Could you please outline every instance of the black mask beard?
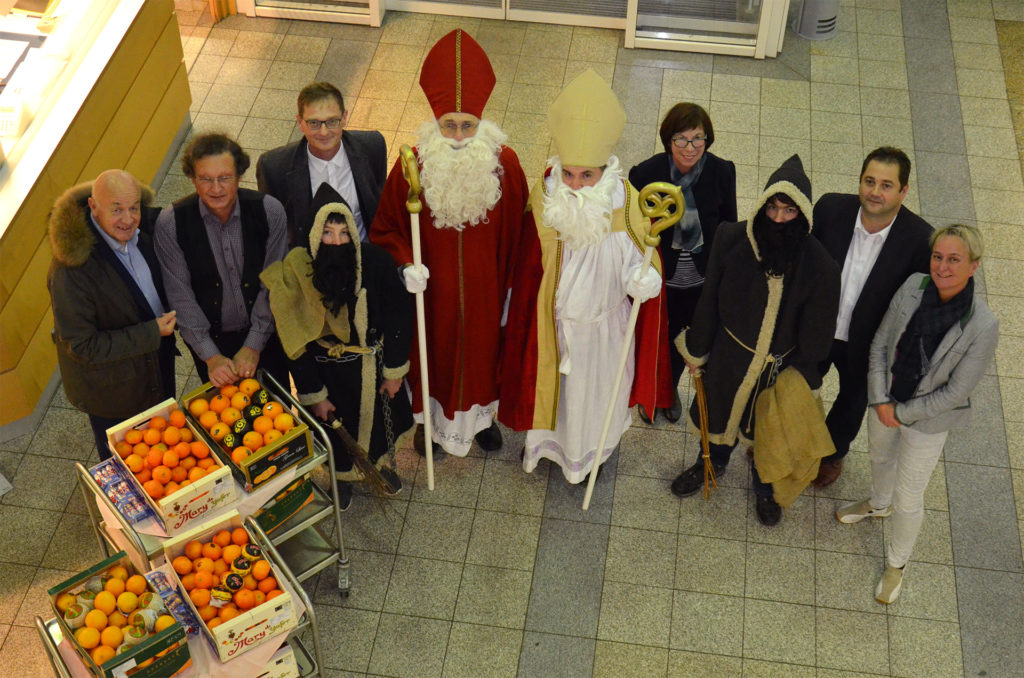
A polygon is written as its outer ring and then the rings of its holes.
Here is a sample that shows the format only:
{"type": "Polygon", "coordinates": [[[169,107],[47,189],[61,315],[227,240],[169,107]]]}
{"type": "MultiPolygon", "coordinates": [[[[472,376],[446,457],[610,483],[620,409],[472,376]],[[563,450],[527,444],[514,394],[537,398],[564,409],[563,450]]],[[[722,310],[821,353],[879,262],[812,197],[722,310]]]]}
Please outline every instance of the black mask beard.
{"type": "Polygon", "coordinates": [[[783,275],[789,272],[801,254],[805,240],[809,231],[809,225],[805,216],[801,213],[791,221],[779,224],[766,217],[764,206],[754,217],[753,233],[761,255],[760,267],[771,275],[783,275]]]}
{"type": "Polygon", "coordinates": [[[356,264],[354,243],[350,242],[342,245],[333,245],[321,244],[312,263],[312,283],[315,289],[321,293],[324,306],[333,315],[337,315],[342,307],[350,302],[355,294],[355,282],[356,264]]]}

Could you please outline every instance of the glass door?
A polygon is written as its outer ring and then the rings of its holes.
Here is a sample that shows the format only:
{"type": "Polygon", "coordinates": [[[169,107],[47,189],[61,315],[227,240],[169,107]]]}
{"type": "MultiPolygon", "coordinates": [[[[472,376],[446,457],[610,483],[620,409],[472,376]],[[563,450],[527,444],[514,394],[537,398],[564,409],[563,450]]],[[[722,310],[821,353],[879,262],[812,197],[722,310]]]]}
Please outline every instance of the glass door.
{"type": "Polygon", "coordinates": [[[380,26],[384,12],[381,0],[237,0],[237,11],[248,16],[270,17],[359,24],[380,26]]]}
{"type": "Polygon", "coordinates": [[[631,10],[626,29],[625,46],[685,51],[708,52],[759,57],[774,56],[780,52],[789,0],[629,0],[631,10]]]}

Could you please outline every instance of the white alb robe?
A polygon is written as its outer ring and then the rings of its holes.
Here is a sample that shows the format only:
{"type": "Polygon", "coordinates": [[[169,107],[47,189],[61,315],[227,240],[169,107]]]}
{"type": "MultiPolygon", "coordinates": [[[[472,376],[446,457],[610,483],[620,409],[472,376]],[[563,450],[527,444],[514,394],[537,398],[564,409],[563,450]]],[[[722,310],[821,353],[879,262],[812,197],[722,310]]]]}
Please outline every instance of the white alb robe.
{"type": "MultiPolygon", "coordinates": [[[[632,303],[626,292],[627,283],[644,259],[626,231],[609,234],[601,243],[576,250],[563,246],[560,278],[555,301],[555,312],[560,361],[560,386],[556,430],[532,429],[527,433],[523,466],[525,471],[532,472],[541,458],[547,458],[561,466],[564,475],[571,484],[584,480],[592,467],[616,374],[617,364],[624,340],[632,303]]],[[[636,345],[631,337],[630,354],[619,389],[602,461],[611,455],[631,421],[628,404],[635,368],[633,357],[636,345]]],[[[624,196],[616,201],[621,207],[624,196]]]]}

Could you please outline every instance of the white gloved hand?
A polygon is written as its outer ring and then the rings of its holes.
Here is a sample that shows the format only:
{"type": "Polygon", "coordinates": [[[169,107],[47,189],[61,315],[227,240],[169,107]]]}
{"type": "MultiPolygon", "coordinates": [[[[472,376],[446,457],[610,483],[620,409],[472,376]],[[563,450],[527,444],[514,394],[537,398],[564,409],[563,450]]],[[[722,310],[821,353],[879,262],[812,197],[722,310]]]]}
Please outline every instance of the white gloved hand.
{"type": "Polygon", "coordinates": [[[412,294],[420,293],[425,291],[429,277],[429,270],[424,265],[420,264],[419,266],[413,265],[408,266],[403,269],[403,274],[405,286],[408,292],[412,294]]]}
{"type": "Polygon", "coordinates": [[[645,273],[641,274],[640,270],[635,271],[628,283],[626,287],[626,293],[637,301],[642,302],[646,301],[655,297],[660,293],[662,281],[661,277],[654,268],[649,267],[645,273]]]}

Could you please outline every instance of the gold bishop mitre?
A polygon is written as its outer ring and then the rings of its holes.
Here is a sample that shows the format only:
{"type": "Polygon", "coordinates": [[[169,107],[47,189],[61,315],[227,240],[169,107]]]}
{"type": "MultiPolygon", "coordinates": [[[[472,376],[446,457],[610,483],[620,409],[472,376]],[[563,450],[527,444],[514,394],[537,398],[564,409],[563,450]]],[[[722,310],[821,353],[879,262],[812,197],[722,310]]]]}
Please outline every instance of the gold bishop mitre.
{"type": "Polygon", "coordinates": [[[562,166],[601,167],[605,165],[622,133],[626,118],[623,108],[609,85],[593,70],[588,68],[571,82],[559,95],[549,110],[548,123],[562,166]]]}

